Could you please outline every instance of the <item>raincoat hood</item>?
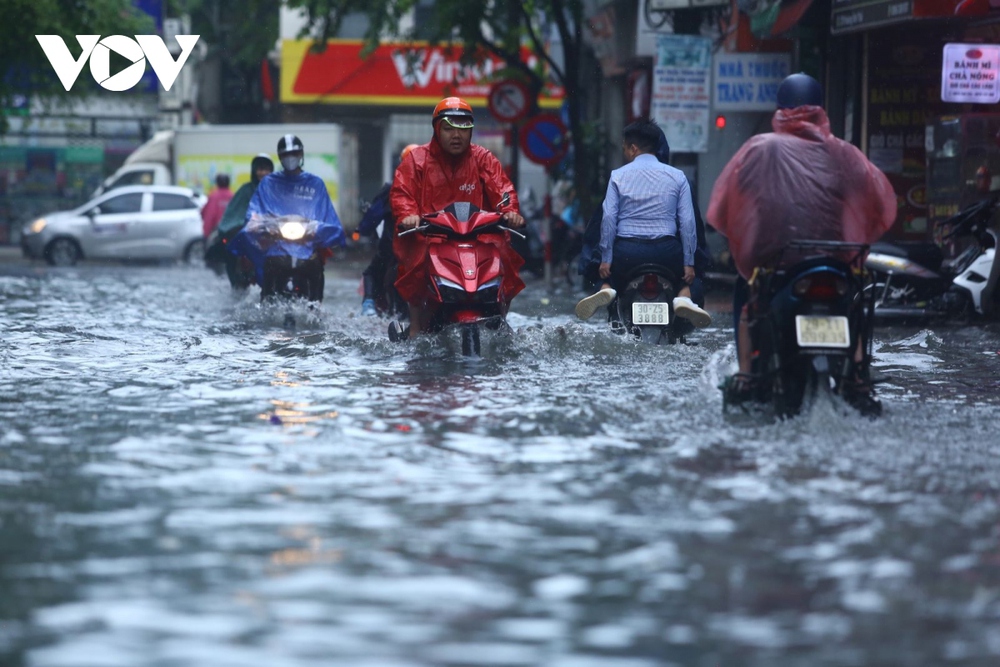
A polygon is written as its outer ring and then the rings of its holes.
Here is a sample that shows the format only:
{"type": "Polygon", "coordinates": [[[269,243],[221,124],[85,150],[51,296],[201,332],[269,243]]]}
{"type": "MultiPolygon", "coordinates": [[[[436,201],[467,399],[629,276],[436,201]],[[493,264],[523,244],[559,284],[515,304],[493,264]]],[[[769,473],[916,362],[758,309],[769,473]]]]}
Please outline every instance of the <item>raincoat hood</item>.
{"type": "Polygon", "coordinates": [[[274,164],[270,157],[266,154],[259,154],[253,158],[251,164],[251,182],[256,186],[260,181],[256,174],[257,169],[262,166],[268,166],[273,173],[274,169],[274,164]]]}
{"type": "Polygon", "coordinates": [[[772,118],[772,127],[775,133],[791,134],[806,139],[810,139],[818,141],[824,140],[832,136],[828,117],[823,107],[813,106],[802,106],[788,109],[777,109],[772,118]]]}

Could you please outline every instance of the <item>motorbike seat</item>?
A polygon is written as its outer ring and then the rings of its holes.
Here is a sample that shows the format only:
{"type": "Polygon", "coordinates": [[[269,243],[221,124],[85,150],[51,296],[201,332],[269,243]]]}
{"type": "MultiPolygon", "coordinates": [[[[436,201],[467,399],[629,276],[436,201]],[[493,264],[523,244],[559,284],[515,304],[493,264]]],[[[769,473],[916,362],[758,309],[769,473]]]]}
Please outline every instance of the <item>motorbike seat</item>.
{"type": "Polygon", "coordinates": [[[944,258],[943,250],[937,244],[924,242],[900,242],[894,243],[878,242],[871,245],[871,252],[885,254],[908,259],[933,272],[938,272],[941,268],[944,258]]]}

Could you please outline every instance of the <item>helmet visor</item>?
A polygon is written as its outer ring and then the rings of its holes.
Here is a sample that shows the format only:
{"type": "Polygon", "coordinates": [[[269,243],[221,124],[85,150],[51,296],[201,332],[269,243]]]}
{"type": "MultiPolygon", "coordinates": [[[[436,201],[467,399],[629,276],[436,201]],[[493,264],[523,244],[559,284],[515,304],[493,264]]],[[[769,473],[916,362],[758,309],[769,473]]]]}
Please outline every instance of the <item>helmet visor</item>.
{"type": "Polygon", "coordinates": [[[456,116],[443,116],[442,120],[452,127],[459,129],[472,129],[474,126],[474,122],[472,116],[462,115],[456,116]]]}

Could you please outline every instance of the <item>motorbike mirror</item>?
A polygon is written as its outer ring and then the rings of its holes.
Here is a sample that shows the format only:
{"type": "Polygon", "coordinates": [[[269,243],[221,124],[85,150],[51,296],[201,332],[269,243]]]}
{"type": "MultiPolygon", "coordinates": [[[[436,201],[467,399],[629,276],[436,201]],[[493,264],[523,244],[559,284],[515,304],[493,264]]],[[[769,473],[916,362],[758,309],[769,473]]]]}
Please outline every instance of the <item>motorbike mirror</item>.
{"type": "Polygon", "coordinates": [[[502,198],[499,203],[497,207],[498,213],[501,208],[508,206],[510,203],[510,192],[503,192],[502,198]]]}

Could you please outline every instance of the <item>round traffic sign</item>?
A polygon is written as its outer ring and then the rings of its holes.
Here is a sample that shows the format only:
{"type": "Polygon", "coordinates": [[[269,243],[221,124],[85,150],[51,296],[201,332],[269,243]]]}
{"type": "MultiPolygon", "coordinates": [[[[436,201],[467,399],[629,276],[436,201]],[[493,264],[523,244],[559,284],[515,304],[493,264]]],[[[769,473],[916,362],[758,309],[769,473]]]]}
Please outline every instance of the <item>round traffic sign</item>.
{"type": "Polygon", "coordinates": [[[554,114],[540,114],[529,119],[520,130],[520,145],[526,157],[536,163],[546,166],[550,166],[558,163],[566,156],[569,146],[566,127],[558,116],[554,114]]]}
{"type": "Polygon", "coordinates": [[[515,122],[523,118],[530,108],[530,94],[528,88],[519,81],[507,79],[497,82],[491,88],[488,98],[488,106],[491,113],[501,122],[515,122]]]}

